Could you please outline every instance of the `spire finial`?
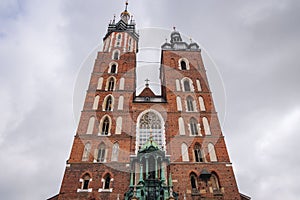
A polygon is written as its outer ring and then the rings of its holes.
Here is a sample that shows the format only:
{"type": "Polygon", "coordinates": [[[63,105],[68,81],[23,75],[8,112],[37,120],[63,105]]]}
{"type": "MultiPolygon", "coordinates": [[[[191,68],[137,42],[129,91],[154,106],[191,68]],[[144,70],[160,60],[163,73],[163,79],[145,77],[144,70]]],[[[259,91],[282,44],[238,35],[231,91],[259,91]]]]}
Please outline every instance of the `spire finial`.
{"type": "Polygon", "coordinates": [[[116,14],[114,14],[112,24],[115,24],[116,14]]]}
{"type": "Polygon", "coordinates": [[[130,19],[130,14],[127,10],[128,5],[128,1],[126,1],[125,6],[125,10],[120,14],[122,15],[120,15],[122,20],[127,24],[128,24],[128,22],[130,19]]]}
{"type": "Polygon", "coordinates": [[[150,80],[148,78],[144,81],[146,82],[145,85],[147,87],[149,87],[149,82],[150,80]]]}
{"type": "Polygon", "coordinates": [[[176,31],[176,27],[174,25],[173,30],[176,31]]]}
{"type": "Polygon", "coordinates": [[[193,43],[193,39],[191,38],[190,37],[190,42],[193,43]]]}
{"type": "Polygon", "coordinates": [[[128,4],[128,0],[126,0],[125,7],[125,11],[127,11],[128,4]]]}

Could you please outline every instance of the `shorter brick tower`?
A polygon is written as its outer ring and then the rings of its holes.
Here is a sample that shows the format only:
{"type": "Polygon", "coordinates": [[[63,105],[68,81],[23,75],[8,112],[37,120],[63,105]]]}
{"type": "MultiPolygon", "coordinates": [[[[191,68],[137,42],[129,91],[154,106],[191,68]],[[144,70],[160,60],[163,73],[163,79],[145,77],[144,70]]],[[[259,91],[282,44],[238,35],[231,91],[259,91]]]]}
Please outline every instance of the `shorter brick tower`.
{"type": "Polygon", "coordinates": [[[110,23],[106,34],[103,40],[103,49],[98,53],[92,73],[79,123],[59,194],[49,199],[68,200],[88,199],[93,200],[166,200],[172,199],[183,200],[230,200],[251,199],[239,193],[231,163],[227,151],[224,139],[213,101],[199,45],[193,42],[189,43],[183,41],[180,33],[174,29],[170,34],[171,40],[161,46],[161,61],[160,72],[161,94],[157,95],[152,91],[148,82],[140,94],[136,94],[136,58],[139,36],[135,29],[135,23],[128,11],[126,2],[126,8],[121,14],[118,23],[114,18],[110,23]]]}

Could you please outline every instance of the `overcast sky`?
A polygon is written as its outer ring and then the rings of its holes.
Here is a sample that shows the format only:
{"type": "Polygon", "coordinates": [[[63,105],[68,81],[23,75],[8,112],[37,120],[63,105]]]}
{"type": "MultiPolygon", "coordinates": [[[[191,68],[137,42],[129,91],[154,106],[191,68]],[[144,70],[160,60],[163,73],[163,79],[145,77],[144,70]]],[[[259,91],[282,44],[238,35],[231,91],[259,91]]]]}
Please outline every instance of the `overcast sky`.
{"type": "MultiPolygon", "coordinates": [[[[219,69],[225,88],[227,98],[226,109],[226,118],[223,124],[223,131],[240,191],[257,200],[271,199],[276,200],[299,200],[300,160],[299,150],[300,132],[300,78],[299,54],[300,50],[300,0],[254,0],[248,1],[228,0],[224,1],[210,0],[130,0],[129,11],[134,15],[139,29],[150,27],[158,27],[171,30],[174,25],[181,32],[198,42],[207,50],[219,69]]],[[[114,14],[118,15],[124,8],[123,0],[53,0],[49,1],[27,0],[0,0],[0,7],[0,133],[0,198],[7,200],[36,200],[45,199],[58,193],[76,129],[77,125],[73,117],[79,114],[73,112],[73,93],[81,65],[93,49],[101,44],[109,22],[114,14]]],[[[223,106],[221,100],[215,99],[218,109],[223,106]]],[[[210,81],[214,78],[207,70],[210,81]]]]}

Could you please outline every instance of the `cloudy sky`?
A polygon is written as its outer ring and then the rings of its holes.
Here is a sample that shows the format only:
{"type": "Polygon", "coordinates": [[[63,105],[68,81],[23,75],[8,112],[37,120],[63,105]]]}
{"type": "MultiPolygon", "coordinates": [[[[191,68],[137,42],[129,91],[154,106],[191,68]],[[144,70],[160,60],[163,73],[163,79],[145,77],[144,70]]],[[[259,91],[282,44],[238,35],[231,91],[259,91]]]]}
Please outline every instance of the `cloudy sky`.
{"type": "MultiPolygon", "coordinates": [[[[133,13],[139,28],[158,27],[171,30],[173,26],[199,43],[207,50],[219,69],[226,90],[226,116],[223,126],[223,130],[235,172],[240,191],[256,200],[271,199],[298,200],[300,159],[298,148],[300,137],[300,78],[299,54],[300,50],[300,0],[257,0],[245,1],[229,0],[225,1],[209,0],[130,0],[129,12],[133,13]]],[[[36,200],[45,199],[58,193],[64,170],[66,160],[68,159],[77,124],[73,117],[79,114],[73,112],[73,96],[78,74],[82,64],[91,51],[101,43],[109,21],[114,14],[119,14],[124,8],[123,0],[53,0],[49,1],[27,0],[0,0],[0,7],[0,122],[0,198],[7,200],[36,200]]],[[[216,98],[217,108],[221,110],[224,103],[216,98]]],[[[210,75],[208,69],[209,80],[215,79],[210,75]]]]}

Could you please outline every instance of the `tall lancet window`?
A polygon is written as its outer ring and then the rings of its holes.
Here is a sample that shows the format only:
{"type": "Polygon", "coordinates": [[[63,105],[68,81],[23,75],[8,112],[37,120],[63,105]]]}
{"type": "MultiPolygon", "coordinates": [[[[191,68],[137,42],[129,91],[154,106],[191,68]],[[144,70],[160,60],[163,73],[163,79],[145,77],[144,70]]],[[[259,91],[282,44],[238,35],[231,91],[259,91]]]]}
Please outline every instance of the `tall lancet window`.
{"type": "Polygon", "coordinates": [[[136,153],[150,138],[151,135],[152,139],[152,140],[156,142],[162,150],[165,150],[165,142],[164,123],[163,119],[161,116],[157,111],[151,110],[146,110],[139,115],[138,119],[137,128],[136,147],[136,153]]]}

